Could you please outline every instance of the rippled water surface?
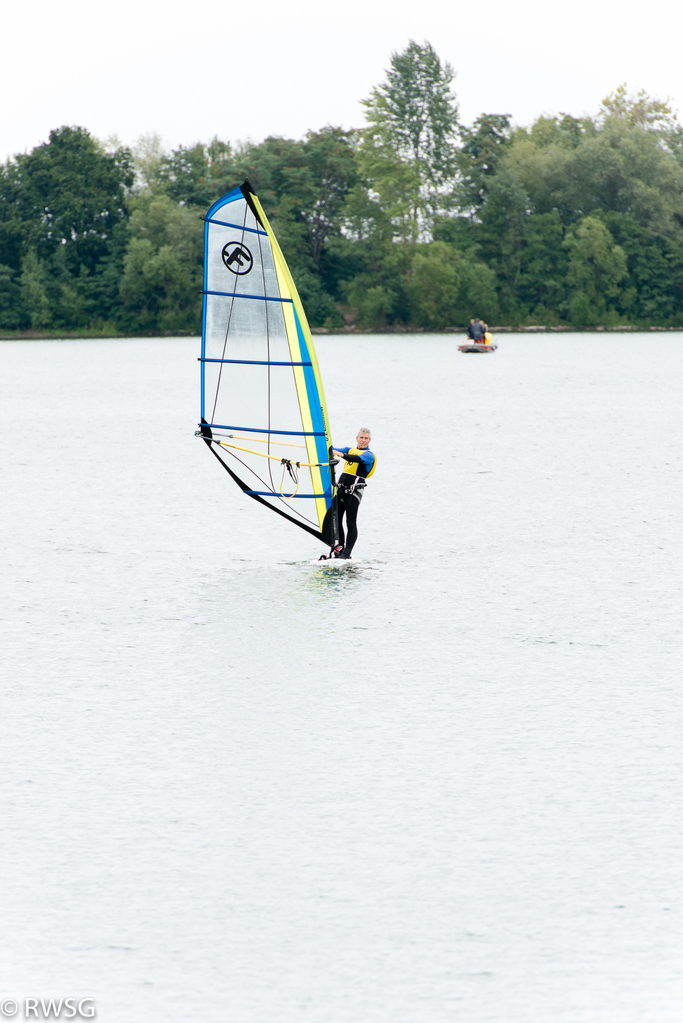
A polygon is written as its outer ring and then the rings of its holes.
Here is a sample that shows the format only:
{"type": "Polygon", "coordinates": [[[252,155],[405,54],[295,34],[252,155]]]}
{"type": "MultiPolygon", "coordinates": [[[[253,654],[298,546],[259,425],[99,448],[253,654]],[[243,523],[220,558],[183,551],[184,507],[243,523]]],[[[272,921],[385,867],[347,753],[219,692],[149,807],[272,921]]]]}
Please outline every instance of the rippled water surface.
{"type": "Polygon", "coordinates": [[[362,502],[357,564],[339,570],[311,564],[322,550],[313,539],[244,497],[193,433],[197,420],[198,342],[189,339],[3,343],[0,347],[3,499],[1,857],[2,914],[0,998],[93,996],[101,1023],[678,1023],[682,1004],[680,747],[683,335],[508,336],[492,356],[460,355],[453,336],[323,338],[317,343],[336,445],[351,443],[360,423],[371,425],[378,466],[362,502]]]}

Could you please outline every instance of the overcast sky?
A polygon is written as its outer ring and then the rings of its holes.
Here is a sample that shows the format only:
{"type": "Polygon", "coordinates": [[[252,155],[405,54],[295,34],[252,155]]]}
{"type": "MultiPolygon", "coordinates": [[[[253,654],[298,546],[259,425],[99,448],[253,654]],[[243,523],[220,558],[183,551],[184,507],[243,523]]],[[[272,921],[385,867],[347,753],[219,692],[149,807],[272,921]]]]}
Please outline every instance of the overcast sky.
{"type": "Polygon", "coordinates": [[[441,58],[454,65],[462,120],[469,124],[479,113],[510,113],[517,124],[528,123],[541,112],[595,113],[601,99],[623,82],[661,98],[671,97],[676,110],[683,107],[683,62],[680,58],[681,10],[678,3],[584,0],[558,5],[531,0],[454,3],[450,0],[351,0],[333,5],[322,0],[296,0],[289,4],[268,0],[253,4],[213,0],[194,4],[172,0],[123,0],[111,6],[89,0],[29,0],[3,12],[1,159],[46,141],[50,129],[65,124],[82,125],[102,139],[116,134],[127,145],[143,134],[158,132],[168,147],[208,140],[215,135],[230,142],[248,138],[258,141],[273,133],[295,138],[329,123],[350,127],[363,125],[362,99],[383,79],[392,51],[403,50],[410,38],[431,43],[441,58]]]}

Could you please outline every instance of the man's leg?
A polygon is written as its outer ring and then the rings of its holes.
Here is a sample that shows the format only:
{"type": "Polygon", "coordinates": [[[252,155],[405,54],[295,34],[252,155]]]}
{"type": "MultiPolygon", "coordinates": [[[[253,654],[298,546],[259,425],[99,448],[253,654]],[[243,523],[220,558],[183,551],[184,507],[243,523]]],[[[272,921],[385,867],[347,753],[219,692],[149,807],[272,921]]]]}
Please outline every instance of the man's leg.
{"type": "Polygon", "coordinates": [[[344,538],[343,516],[346,510],[344,498],[341,491],[338,491],[337,498],[337,516],[338,536],[337,545],[332,547],[328,555],[321,555],[319,559],[321,561],[336,558],[341,556],[343,552],[345,536],[344,538]]]}
{"type": "Polygon", "coordinates": [[[345,535],[343,521],[344,514],[347,513],[347,526],[348,524],[348,509],[346,503],[346,495],[340,490],[338,490],[337,495],[338,525],[338,543],[343,549],[345,541],[345,535]]]}
{"type": "Polygon", "coordinates": [[[358,537],[358,532],[356,523],[360,502],[358,498],[354,495],[349,495],[345,504],[347,532],[347,536],[346,543],[340,557],[347,558],[351,558],[351,553],[358,537]]]}

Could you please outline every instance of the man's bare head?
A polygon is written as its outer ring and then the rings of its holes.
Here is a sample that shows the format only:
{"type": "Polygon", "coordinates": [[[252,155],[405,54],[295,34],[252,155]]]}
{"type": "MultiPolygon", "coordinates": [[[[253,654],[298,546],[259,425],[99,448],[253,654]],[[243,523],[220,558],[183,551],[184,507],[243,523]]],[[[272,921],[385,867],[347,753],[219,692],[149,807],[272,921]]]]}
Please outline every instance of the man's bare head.
{"type": "Polygon", "coordinates": [[[358,448],[362,450],[368,447],[371,439],[371,431],[366,427],[361,427],[358,432],[356,439],[358,448]]]}

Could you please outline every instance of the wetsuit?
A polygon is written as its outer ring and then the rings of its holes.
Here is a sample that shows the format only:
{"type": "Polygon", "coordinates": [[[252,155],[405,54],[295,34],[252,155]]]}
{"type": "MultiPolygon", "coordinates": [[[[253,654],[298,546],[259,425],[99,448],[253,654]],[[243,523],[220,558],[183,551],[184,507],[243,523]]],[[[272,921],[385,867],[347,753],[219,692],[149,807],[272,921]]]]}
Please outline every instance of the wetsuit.
{"type": "Polygon", "coordinates": [[[375,455],[368,449],[346,448],[335,448],[345,455],[345,463],[338,482],[337,499],[339,534],[339,542],[343,549],[337,556],[344,558],[349,558],[357,539],[358,533],[356,524],[357,516],[367,477],[373,470],[375,463],[375,455]],[[342,519],[346,515],[346,541],[342,519]]]}
{"type": "Polygon", "coordinates": [[[485,337],[485,328],[483,323],[479,320],[475,320],[473,324],[472,323],[468,332],[468,336],[477,343],[481,343],[485,337]]]}

